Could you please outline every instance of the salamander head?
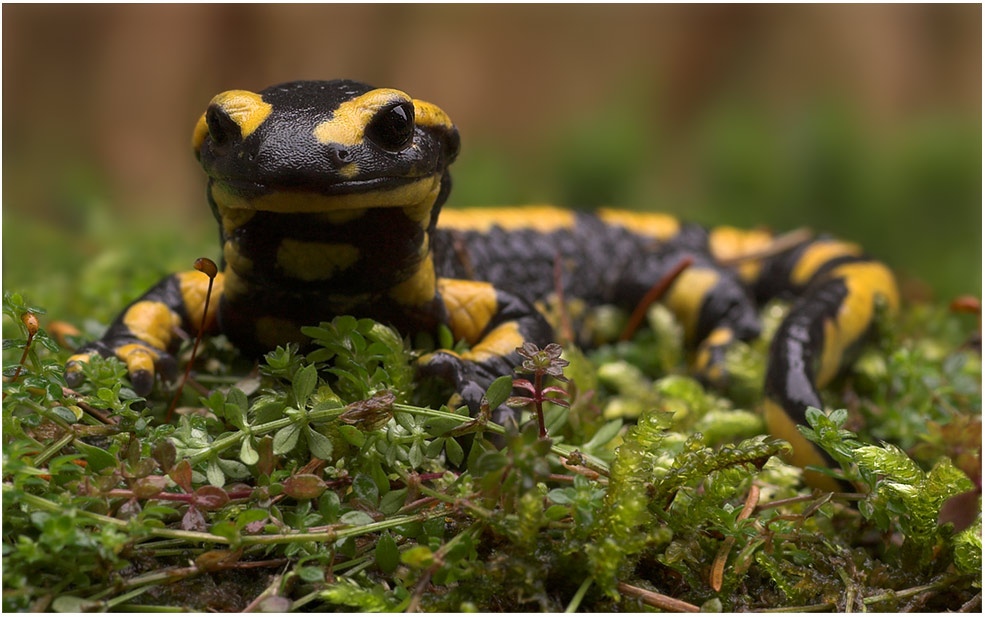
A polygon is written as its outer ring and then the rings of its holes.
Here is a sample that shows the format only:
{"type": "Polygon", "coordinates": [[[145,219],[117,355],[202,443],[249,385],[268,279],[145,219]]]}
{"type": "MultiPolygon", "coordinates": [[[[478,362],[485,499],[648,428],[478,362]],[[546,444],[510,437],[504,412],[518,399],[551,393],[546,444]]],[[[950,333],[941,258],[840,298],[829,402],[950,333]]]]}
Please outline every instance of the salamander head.
{"type": "Polygon", "coordinates": [[[196,155],[211,180],[211,196],[221,209],[245,209],[284,212],[327,212],[372,207],[411,206],[436,198],[449,166],[459,150],[459,134],[447,115],[435,105],[411,98],[399,90],[380,88],[349,80],[297,81],[272,86],[257,93],[241,90],[226,91],[214,97],[194,128],[193,143],[196,155]]]}

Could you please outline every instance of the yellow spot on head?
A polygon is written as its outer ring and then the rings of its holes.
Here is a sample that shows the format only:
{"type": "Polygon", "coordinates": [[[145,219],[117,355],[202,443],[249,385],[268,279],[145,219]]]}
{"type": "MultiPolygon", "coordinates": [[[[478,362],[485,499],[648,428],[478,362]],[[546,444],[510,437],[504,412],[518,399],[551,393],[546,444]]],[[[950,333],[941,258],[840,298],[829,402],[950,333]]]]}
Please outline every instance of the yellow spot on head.
{"type": "Polygon", "coordinates": [[[277,263],[286,274],[292,277],[307,281],[324,280],[332,278],[336,273],[349,267],[357,261],[359,256],[359,249],[351,244],[310,242],[287,238],[282,241],[277,252],[277,263]]]}
{"type": "Polygon", "coordinates": [[[637,234],[655,238],[659,240],[667,240],[677,234],[680,228],[680,221],[669,214],[639,212],[604,208],[597,211],[597,216],[606,223],[622,227],[637,234]]]}
{"type": "MultiPolygon", "coordinates": [[[[186,312],[192,324],[197,329],[202,322],[202,318],[209,281],[209,277],[200,271],[194,270],[188,270],[177,274],[178,281],[186,312]]],[[[218,273],[213,281],[212,294],[209,304],[209,310],[205,325],[205,330],[210,330],[215,322],[220,297],[224,290],[225,277],[223,273],[218,273]]]]}
{"type": "MultiPolygon", "coordinates": [[[[272,111],[272,105],[263,101],[260,94],[244,90],[232,90],[221,93],[213,98],[210,104],[218,106],[237,123],[241,132],[241,138],[245,139],[257,129],[266,119],[272,111]]],[[[198,134],[198,126],[196,126],[196,137],[198,134]]]]}
{"type": "Polygon", "coordinates": [[[462,355],[464,359],[479,363],[514,352],[516,348],[522,346],[525,341],[516,321],[509,321],[501,324],[495,328],[470,350],[462,355]]]}
{"type": "Polygon", "coordinates": [[[453,125],[449,117],[445,112],[435,105],[415,98],[413,102],[415,109],[415,121],[417,125],[425,127],[433,127],[435,126],[448,128],[452,128],[453,125]]]}
{"type": "Polygon", "coordinates": [[[548,233],[562,229],[572,229],[576,223],[576,215],[572,211],[546,205],[538,206],[449,209],[443,210],[439,218],[438,227],[469,231],[487,232],[495,226],[508,231],[527,229],[542,233],[548,233]]]}
{"type": "Polygon", "coordinates": [[[123,322],[134,336],[155,348],[165,350],[171,342],[173,330],[181,325],[181,318],[163,302],[143,300],[135,303],[128,308],[123,318],[123,322]]]}
{"type": "Polygon", "coordinates": [[[665,303],[684,326],[686,338],[690,340],[694,338],[703,303],[707,295],[717,283],[719,279],[718,273],[712,269],[697,267],[691,267],[684,270],[676,279],[667,293],[665,303]]]}
{"type": "Polygon", "coordinates": [[[192,143],[193,148],[196,154],[200,151],[201,146],[208,134],[208,129],[205,112],[199,118],[193,130],[192,143]]]}
{"type": "Polygon", "coordinates": [[[256,320],[255,326],[256,338],[263,345],[272,349],[278,346],[293,342],[301,344],[307,343],[308,339],[301,331],[298,325],[287,319],[269,316],[265,316],[256,320]]]}
{"type": "Polygon", "coordinates": [[[350,179],[356,176],[359,172],[359,166],[355,163],[350,163],[345,165],[338,170],[338,172],[343,178],[350,179]]]}
{"type": "Polygon", "coordinates": [[[318,141],[323,144],[333,143],[345,146],[354,146],[362,143],[365,129],[376,113],[387,106],[402,102],[411,102],[410,96],[398,90],[381,88],[373,90],[341,104],[335,111],[332,118],[317,125],[314,129],[313,134],[318,141]]]}
{"type": "Polygon", "coordinates": [[[806,285],[816,272],[828,262],[839,257],[852,256],[858,256],[862,253],[860,245],[836,240],[819,240],[808,246],[801,255],[791,274],[790,281],[796,285],[806,285]]]}
{"type": "Polygon", "coordinates": [[[477,341],[497,309],[496,290],[491,284],[484,282],[443,278],[438,280],[438,287],[449,316],[449,326],[456,339],[463,339],[472,345],[477,341]]]}
{"type": "Polygon", "coordinates": [[[434,299],[436,291],[436,279],[432,256],[429,252],[415,272],[407,279],[391,288],[389,294],[391,298],[401,304],[409,306],[418,306],[426,304],[434,299]]]}

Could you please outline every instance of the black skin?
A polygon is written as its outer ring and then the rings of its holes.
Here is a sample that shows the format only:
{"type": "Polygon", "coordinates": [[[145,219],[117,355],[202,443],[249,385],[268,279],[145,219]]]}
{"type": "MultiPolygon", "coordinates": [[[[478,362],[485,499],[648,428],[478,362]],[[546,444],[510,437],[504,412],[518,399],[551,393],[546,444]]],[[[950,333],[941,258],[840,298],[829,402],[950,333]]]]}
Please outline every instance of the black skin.
{"type": "MultiPolygon", "coordinates": [[[[433,332],[442,323],[454,325],[440,291],[410,303],[392,291],[424,266],[430,249],[437,278],[486,280],[495,287],[496,309],[475,344],[501,324],[514,323],[522,339],[543,346],[556,337],[532,303],[554,291],[554,263],[558,258],[567,266],[562,281],[566,299],[580,298],[590,304],[613,303],[632,309],[652,286],[686,258],[719,274],[717,282],[701,300],[694,341],[701,341],[716,328],[729,327],[733,340],[748,340],[759,335],[758,307],[771,297],[784,296],[799,299],[772,346],[767,392],[794,421],[803,423],[803,406],[820,403],[814,384],[814,360],[824,345],[823,321],[834,316],[845,297],[843,282],[824,278],[837,263],[868,260],[863,256],[837,257],[819,269],[807,284],[793,285],[790,272],[814,239],[763,260],[759,278],[750,286],[712,256],[706,230],[686,223],[672,238],[661,241],[580,213],[574,226],[550,232],[494,228],[485,232],[437,228],[438,214],[452,187],[448,169],[459,151],[459,134],[451,122],[425,122],[409,98],[397,96],[368,116],[358,143],[327,142],[316,139],[315,126],[341,116],[342,107],[376,89],[352,80],[291,82],[267,88],[250,99],[270,109],[248,135],[234,108],[215,99],[206,111],[195,151],[209,179],[209,202],[220,225],[220,241],[233,244],[250,267],[224,263],[227,290],[218,300],[218,319],[212,330],[222,331],[247,354],[256,355],[271,349],[257,334],[258,319],[271,317],[296,326],[315,324],[346,313],[390,323],[404,333],[433,332]],[[290,205],[282,211],[257,210],[244,222],[224,226],[224,213],[237,210],[231,200],[251,202],[273,196],[287,203],[300,194],[324,197],[358,195],[367,211],[348,220],[326,219],[320,211],[299,211],[290,205]],[[347,244],[359,251],[357,260],[325,280],[288,273],[281,259],[284,242],[347,244]],[[427,218],[415,221],[399,207],[374,207],[382,193],[408,186],[424,178],[434,178],[436,190],[427,218]],[[228,282],[235,273],[240,283],[234,292],[228,282]]],[[[520,364],[515,351],[507,351],[478,363],[439,351],[424,368],[451,381],[474,412],[488,383],[520,364]]],[[[198,330],[173,277],[167,278],[140,299],[161,302],[174,310],[189,333],[198,330]]],[[[79,350],[110,355],[127,343],[141,343],[119,316],[102,339],[79,350]]],[[[157,372],[172,374],[174,339],[167,349],[158,349],[157,372]]],[[[137,393],[146,395],[153,385],[153,373],[132,370],[137,393]]],[[[725,346],[712,349],[711,363],[722,363],[725,346]]],[[[68,379],[75,384],[82,376],[70,366],[68,379]]],[[[495,413],[500,422],[511,413],[505,407],[495,413]]]]}

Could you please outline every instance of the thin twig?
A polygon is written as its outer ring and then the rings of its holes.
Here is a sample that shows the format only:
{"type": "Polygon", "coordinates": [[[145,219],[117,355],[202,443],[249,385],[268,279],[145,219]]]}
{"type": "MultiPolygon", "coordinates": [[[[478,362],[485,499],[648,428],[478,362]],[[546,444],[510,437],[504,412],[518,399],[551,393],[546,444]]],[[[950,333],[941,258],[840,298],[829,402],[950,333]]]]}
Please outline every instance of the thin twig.
{"type": "MultiPolygon", "coordinates": [[[[780,507],[796,503],[812,501],[817,500],[817,495],[805,495],[781,499],[757,505],[756,511],[760,511],[780,507]]],[[[861,493],[833,493],[831,499],[834,500],[860,500],[865,499],[866,495],[861,493]]]]}
{"type": "Polygon", "coordinates": [[[982,599],[982,592],[980,591],[967,602],[961,606],[958,612],[972,612],[976,607],[980,608],[982,599]]]}
{"type": "Polygon", "coordinates": [[[562,257],[560,251],[556,251],[554,256],[553,271],[555,294],[558,304],[558,308],[560,319],[560,334],[562,338],[562,343],[574,341],[574,333],[566,306],[563,281],[562,257]]]}
{"type": "Polygon", "coordinates": [[[631,597],[639,599],[646,604],[666,611],[675,612],[700,612],[700,607],[682,600],[662,594],[633,586],[623,582],[618,582],[617,587],[619,592],[631,597]]]}
{"type": "Polygon", "coordinates": [[[673,283],[684,270],[693,264],[693,258],[685,257],[669,272],[656,282],[638,303],[624,329],[619,337],[619,341],[628,341],[639,327],[642,322],[648,308],[662,297],[673,283]]]}
{"type": "Polygon", "coordinates": [[[725,259],[718,260],[721,265],[728,267],[733,267],[749,261],[764,259],[774,256],[797,246],[811,239],[815,234],[808,228],[804,227],[796,229],[773,238],[769,245],[762,249],[738,255],[725,259]]]}
{"type": "Polygon", "coordinates": [[[82,409],[97,419],[105,424],[113,425],[119,422],[117,418],[106,415],[103,411],[91,406],[83,400],[83,395],[70,388],[62,386],[63,396],[69,396],[75,399],[75,403],[82,409]]]}

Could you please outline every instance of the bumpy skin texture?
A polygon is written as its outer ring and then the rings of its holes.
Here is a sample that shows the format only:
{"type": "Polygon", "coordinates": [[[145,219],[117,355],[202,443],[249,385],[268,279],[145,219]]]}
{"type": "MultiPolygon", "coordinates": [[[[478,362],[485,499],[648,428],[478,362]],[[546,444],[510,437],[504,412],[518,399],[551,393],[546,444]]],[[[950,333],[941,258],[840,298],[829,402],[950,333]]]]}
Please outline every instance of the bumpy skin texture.
{"type": "MultiPolygon", "coordinates": [[[[871,329],[877,302],[895,310],[898,301],[894,280],[888,268],[864,256],[857,246],[826,238],[811,239],[771,257],[745,259],[736,269],[723,265],[736,256],[755,254],[772,242],[767,232],[716,228],[709,231],[666,215],[607,210],[590,216],[550,207],[448,211],[438,218],[451,186],[448,168],[459,151],[458,131],[440,108],[397,91],[345,80],[290,82],[255,93],[238,89],[215,96],[195,128],[192,145],[209,179],[208,200],[219,225],[224,261],[204,328],[223,332],[247,354],[258,354],[288,342],[306,342],[299,328],[348,313],[389,323],[406,333],[433,332],[442,323],[473,346],[465,355],[442,350],[423,358],[423,370],[450,380],[474,410],[487,384],[520,363],[515,349],[527,340],[544,346],[554,333],[533,304],[555,291],[555,264],[560,264],[564,298],[634,307],[647,291],[687,257],[694,262],[673,283],[663,300],[683,324],[688,340],[698,347],[696,369],[700,375],[721,378],[724,350],[733,342],[758,335],[757,306],[771,297],[785,296],[796,301],[773,341],[766,384],[766,416],[772,432],[794,443],[797,464],[824,464],[824,458],[795,429],[808,405],[820,406],[817,389],[829,381],[871,329]]],[[[202,322],[207,276],[193,270],[169,276],[122,312],[101,340],[82,347],[65,369],[70,384],[81,380],[79,365],[95,353],[118,356],[127,363],[135,389],[145,395],[153,388],[155,372],[171,376],[177,333],[194,333],[202,322]]],[[[838,488],[828,477],[813,473],[808,480],[824,489],[838,488]]],[[[505,421],[512,413],[506,407],[494,411],[495,420],[505,421]]]]}

